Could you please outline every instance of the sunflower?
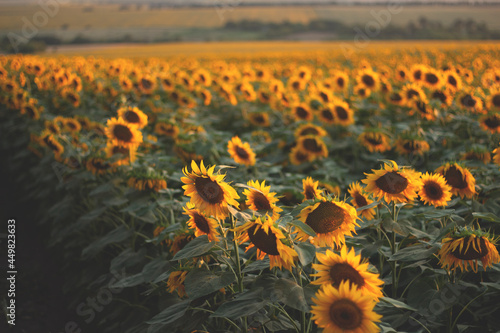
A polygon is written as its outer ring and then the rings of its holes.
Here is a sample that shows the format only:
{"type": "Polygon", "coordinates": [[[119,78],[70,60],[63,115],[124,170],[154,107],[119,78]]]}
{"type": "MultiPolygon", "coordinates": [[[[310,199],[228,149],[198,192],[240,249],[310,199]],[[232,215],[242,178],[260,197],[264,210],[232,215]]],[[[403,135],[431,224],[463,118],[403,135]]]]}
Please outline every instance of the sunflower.
{"type": "Polygon", "coordinates": [[[62,122],[63,129],[66,131],[73,133],[77,133],[81,131],[81,125],[76,119],[70,118],[64,118],[62,122]]]}
{"type": "Polygon", "coordinates": [[[448,70],[443,73],[444,80],[446,87],[452,91],[460,91],[462,88],[462,81],[460,77],[456,72],[451,70],[448,70]]]}
{"type": "Polygon", "coordinates": [[[479,113],[483,113],[483,102],[480,97],[475,96],[472,92],[468,91],[464,91],[464,92],[457,96],[457,99],[458,105],[472,112],[479,113]]]}
{"type": "Polygon", "coordinates": [[[57,160],[60,158],[64,151],[64,148],[53,134],[46,134],[48,135],[43,135],[41,140],[42,144],[51,149],[53,152],[56,159],[57,160]]]}
{"type": "Polygon", "coordinates": [[[426,72],[427,68],[428,67],[422,64],[414,64],[410,70],[410,72],[409,79],[414,82],[419,82],[423,80],[423,74],[426,72]]]}
{"type": "Polygon", "coordinates": [[[203,105],[207,106],[211,104],[212,99],[212,95],[210,91],[207,89],[202,89],[198,91],[198,97],[202,99],[203,101],[203,105]]]}
{"type": "Polygon", "coordinates": [[[312,121],[313,119],[313,114],[308,105],[304,103],[299,103],[301,104],[295,105],[292,109],[292,114],[295,118],[298,121],[302,120],[303,121],[312,121]]]}
{"type": "Polygon", "coordinates": [[[409,73],[406,67],[402,66],[398,66],[396,70],[396,79],[400,81],[407,81],[409,77],[409,73]]]}
{"type": "Polygon", "coordinates": [[[219,232],[217,230],[218,225],[219,225],[217,221],[213,219],[206,216],[197,209],[196,209],[192,203],[188,202],[184,208],[183,207],[184,212],[183,214],[187,215],[191,218],[187,222],[188,227],[191,229],[195,229],[195,237],[207,234],[209,241],[219,242],[218,241],[219,232]]]}
{"type": "Polygon", "coordinates": [[[304,197],[303,201],[317,199],[315,198],[320,198],[322,195],[322,191],[318,189],[319,181],[314,181],[311,177],[307,177],[307,178],[302,180],[303,190],[302,195],[303,193],[304,197]]]}
{"type": "Polygon", "coordinates": [[[416,113],[421,117],[423,118],[431,121],[436,119],[438,114],[437,109],[436,109],[429,105],[425,97],[422,99],[414,99],[410,102],[412,107],[412,108],[408,114],[412,115],[416,113]]]}
{"type": "Polygon", "coordinates": [[[424,92],[420,86],[418,84],[414,83],[409,83],[411,84],[406,84],[401,90],[401,94],[403,95],[406,102],[407,106],[413,106],[413,100],[425,100],[426,96],[424,92]]]}
{"type": "Polygon", "coordinates": [[[486,115],[480,118],[479,122],[481,127],[487,131],[488,131],[494,134],[496,133],[500,133],[500,114],[495,113],[491,113],[493,114],[486,115]]]}
{"type": "Polygon", "coordinates": [[[96,175],[103,175],[114,170],[113,166],[103,159],[98,157],[92,157],[87,160],[85,165],[87,169],[88,170],[92,172],[92,174],[96,175]]]}
{"type": "Polygon", "coordinates": [[[388,136],[384,133],[380,132],[376,130],[368,130],[360,134],[357,141],[360,141],[364,147],[368,149],[371,152],[383,152],[391,149],[390,140],[388,136]]]}
{"type": "Polygon", "coordinates": [[[365,191],[372,194],[377,198],[383,198],[389,204],[392,200],[396,203],[404,203],[413,201],[417,196],[417,191],[422,187],[421,173],[408,168],[401,168],[401,170],[395,161],[390,161],[391,163],[386,163],[383,169],[377,170],[371,170],[374,172],[370,174],[364,173],[368,177],[362,181],[366,186],[365,191]]]}
{"type": "Polygon", "coordinates": [[[127,185],[132,188],[134,188],[140,191],[151,190],[158,192],[159,191],[167,188],[167,184],[163,177],[157,175],[151,174],[153,175],[145,175],[131,176],[128,180],[127,185]]]}
{"type": "Polygon", "coordinates": [[[246,247],[245,252],[254,247],[257,247],[257,259],[262,261],[267,254],[270,261],[270,268],[277,267],[281,269],[283,267],[288,270],[291,270],[295,265],[294,261],[298,258],[297,252],[292,248],[284,243],[286,237],[275,222],[273,218],[268,215],[255,219],[235,228],[236,239],[240,245],[241,244],[250,240],[250,244],[246,247]]]}
{"type": "Polygon", "coordinates": [[[171,254],[174,255],[181,250],[191,241],[195,238],[194,234],[189,230],[184,230],[176,234],[174,238],[171,242],[170,251],[171,254]]]}
{"type": "Polygon", "coordinates": [[[496,245],[496,240],[488,234],[480,230],[471,230],[465,228],[449,233],[446,237],[442,239],[442,245],[438,254],[440,258],[440,262],[443,268],[454,271],[457,267],[464,271],[468,271],[468,266],[470,266],[475,273],[478,269],[478,259],[482,262],[483,268],[491,267],[494,264],[500,262],[500,257],[496,245]]]}
{"type": "Polygon", "coordinates": [[[20,113],[24,115],[25,114],[27,114],[31,119],[38,120],[40,117],[40,113],[45,109],[41,106],[37,107],[34,102],[23,102],[20,108],[20,113]]]}
{"type": "Polygon", "coordinates": [[[275,203],[279,201],[275,196],[277,194],[274,192],[270,192],[270,186],[265,186],[265,180],[260,183],[257,181],[253,181],[251,180],[246,184],[251,187],[250,189],[246,188],[243,192],[247,199],[245,203],[251,210],[256,211],[263,212],[270,215],[275,220],[279,217],[279,213],[283,210],[281,208],[277,207],[275,203]]]}
{"type": "MultiPolygon", "coordinates": [[[[356,209],[372,204],[373,200],[369,199],[368,195],[365,192],[362,186],[359,182],[355,182],[350,185],[348,192],[352,198],[351,203],[356,209]]],[[[361,216],[368,220],[373,219],[376,213],[374,207],[366,209],[360,211],[361,216]]]]}
{"type": "Polygon", "coordinates": [[[178,137],[180,131],[179,127],[175,124],[164,122],[159,122],[155,124],[155,126],[154,130],[157,134],[169,137],[174,139],[178,137]]]}
{"type": "Polygon", "coordinates": [[[323,140],[319,137],[309,135],[305,136],[302,136],[297,139],[297,146],[304,154],[309,156],[313,159],[321,158],[324,157],[328,157],[328,151],[326,145],[323,140]]]}
{"type": "MultiPolygon", "coordinates": [[[[313,239],[314,244],[318,246],[328,246],[333,247],[335,245],[340,246],[345,243],[345,236],[352,236],[352,232],[355,232],[355,227],[359,226],[356,221],[358,219],[356,209],[343,201],[338,201],[334,199],[329,200],[323,197],[317,199],[310,205],[304,208],[298,216],[300,220],[312,228],[316,234],[313,239]]],[[[295,232],[297,232],[297,237],[299,241],[306,241],[310,236],[300,229],[298,227],[295,232]]]]}
{"type": "Polygon", "coordinates": [[[187,296],[185,289],[184,283],[186,276],[188,272],[187,270],[178,270],[180,271],[175,271],[171,272],[168,278],[167,283],[167,291],[172,294],[175,290],[180,298],[187,296]]]}
{"type": "Polygon", "coordinates": [[[453,102],[453,96],[450,90],[444,89],[446,90],[435,90],[431,93],[430,98],[431,99],[438,100],[441,102],[441,106],[450,106],[453,102]]]}
{"type": "Polygon", "coordinates": [[[359,72],[356,77],[356,81],[358,85],[366,88],[367,90],[374,91],[378,90],[378,89],[380,85],[380,80],[379,75],[369,68],[367,68],[360,71],[359,72]]]}
{"type": "Polygon", "coordinates": [[[443,82],[442,76],[440,72],[434,68],[428,67],[424,73],[423,72],[422,83],[429,88],[437,88],[441,86],[443,82]]]}
{"type": "Polygon", "coordinates": [[[491,156],[489,151],[484,148],[476,148],[462,154],[461,159],[461,160],[474,161],[480,161],[484,163],[485,164],[489,164],[491,161],[491,156]]]}
{"type": "Polygon", "coordinates": [[[313,160],[313,156],[307,152],[301,151],[303,150],[299,148],[301,147],[294,146],[291,150],[289,154],[289,158],[290,162],[294,165],[299,165],[306,162],[310,162],[313,160]]]}
{"type": "Polygon", "coordinates": [[[216,218],[224,218],[228,216],[228,205],[239,206],[238,202],[234,199],[239,199],[238,195],[234,189],[228,183],[224,182],[225,174],[214,174],[215,165],[207,169],[201,160],[199,168],[194,159],[191,164],[192,171],[188,172],[187,166],[183,170],[185,177],[180,178],[185,185],[181,186],[185,190],[184,195],[191,197],[191,203],[202,212],[216,218]]]}
{"type": "Polygon", "coordinates": [[[449,201],[450,201],[452,196],[451,187],[446,183],[446,179],[440,174],[432,173],[424,173],[421,178],[423,185],[418,192],[421,200],[426,204],[436,206],[434,207],[446,206],[449,201]]]}
{"type": "Polygon", "coordinates": [[[341,71],[337,71],[333,76],[333,80],[332,81],[334,82],[333,89],[336,91],[342,91],[346,89],[347,89],[349,82],[349,75],[346,73],[341,71]]]}
{"type": "Polygon", "coordinates": [[[134,125],[135,125],[140,129],[144,128],[147,124],[148,123],[148,119],[147,115],[138,108],[137,107],[133,107],[127,106],[129,107],[124,107],[120,108],[117,112],[119,117],[129,124],[134,125]]]}
{"type": "Polygon", "coordinates": [[[248,118],[251,124],[255,126],[262,127],[268,127],[270,126],[270,122],[268,113],[264,112],[253,112],[248,114],[248,118]]]}
{"type": "Polygon", "coordinates": [[[311,307],[312,318],[318,327],[323,328],[323,333],[335,333],[339,332],[362,333],[374,333],[380,331],[375,322],[380,322],[381,316],[374,312],[373,310],[376,303],[371,295],[364,294],[354,286],[345,281],[340,283],[338,289],[331,285],[327,284],[323,285],[312,300],[316,304],[311,307]]]}
{"type": "Polygon", "coordinates": [[[497,86],[492,87],[489,92],[489,95],[486,102],[487,106],[490,110],[496,110],[497,112],[500,111],[500,85],[495,85],[497,86]]]}
{"type": "Polygon", "coordinates": [[[493,157],[493,162],[498,165],[500,165],[500,147],[496,148],[492,151],[493,157]]]}
{"type": "Polygon", "coordinates": [[[328,104],[330,105],[322,106],[317,112],[318,117],[320,121],[326,124],[330,125],[335,124],[336,121],[335,112],[332,108],[332,104],[328,104]]]}
{"type": "Polygon", "coordinates": [[[335,197],[339,197],[341,193],[341,190],[339,185],[337,184],[339,183],[332,182],[334,183],[330,182],[320,181],[319,183],[319,187],[322,188],[322,189],[326,195],[334,196],[335,197]]]}
{"type": "Polygon", "coordinates": [[[136,155],[137,147],[124,147],[117,145],[112,142],[108,142],[105,149],[107,159],[108,158],[119,156],[113,164],[117,166],[123,165],[127,165],[133,163],[136,159],[136,155]]]}
{"type": "Polygon", "coordinates": [[[413,154],[422,155],[426,152],[429,151],[430,147],[428,143],[423,139],[408,137],[402,137],[396,140],[396,149],[400,154],[405,155],[413,154]]]}
{"type": "Polygon", "coordinates": [[[307,81],[302,79],[299,77],[291,77],[288,81],[288,86],[290,90],[295,91],[301,91],[305,89],[307,84],[307,81]]]}
{"type": "Polygon", "coordinates": [[[406,104],[406,100],[404,95],[400,92],[395,91],[390,94],[389,94],[387,98],[389,102],[395,105],[404,105],[406,104]]]}
{"type": "Polygon", "coordinates": [[[453,195],[458,195],[462,198],[466,197],[471,199],[475,193],[476,195],[475,186],[475,179],[468,169],[459,165],[458,163],[451,163],[449,162],[444,165],[436,169],[435,172],[440,174],[444,176],[448,185],[451,186],[451,191],[453,195]]]}
{"type": "Polygon", "coordinates": [[[138,130],[136,126],[132,126],[124,120],[120,118],[112,118],[107,121],[105,132],[107,137],[115,144],[124,147],[128,148],[132,147],[137,146],[143,141],[142,133],[138,130]]]}
{"type": "Polygon", "coordinates": [[[357,287],[356,289],[361,291],[365,295],[371,295],[375,300],[383,296],[380,286],[384,283],[379,278],[379,274],[375,274],[368,271],[369,263],[361,260],[361,254],[356,255],[353,247],[349,252],[345,245],[341,247],[339,255],[328,249],[325,253],[316,253],[319,264],[312,263],[312,268],[318,272],[311,275],[318,278],[310,283],[317,285],[330,284],[339,289],[340,284],[345,281],[357,287]]]}
{"type": "Polygon", "coordinates": [[[138,78],[138,89],[142,94],[147,95],[151,95],[154,91],[156,88],[156,78],[146,74],[138,78]]]}
{"type": "Polygon", "coordinates": [[[350,108],[348,103],[337,99],[337,100],[334,101],[332,105],[332,109],[335,115],[334,117],[336,125],[337,124],[343,126],[348,126],[355,123],[354,122],[353,112],[350,108]]]}
{"type": "Polygon", "coordinates": [[[353,89],[353,95],[362,98],[368,98],[371,94],[372,91],[370,89],[366,88],[366,86],[358,84],[353,89]]]}
{"type": "Polygon", "coordinates": [[[310,135],[321,137],[323,137],[327,135],[327,133],[322,127],[314,125],[315,124],[309,123],[308,123],[300,125],[294,132],[295,137],[310,135]]]}
{"type": "Polygon", "coordinates": [[[239,164],[243,164],[247,166],[251,166],[255,165],[256,160],[255,159],[255,154],[247,141],[243,143],[239,137],[235,136],[229,141],[227,146],[228,152],[235,162],[239,164]]]}

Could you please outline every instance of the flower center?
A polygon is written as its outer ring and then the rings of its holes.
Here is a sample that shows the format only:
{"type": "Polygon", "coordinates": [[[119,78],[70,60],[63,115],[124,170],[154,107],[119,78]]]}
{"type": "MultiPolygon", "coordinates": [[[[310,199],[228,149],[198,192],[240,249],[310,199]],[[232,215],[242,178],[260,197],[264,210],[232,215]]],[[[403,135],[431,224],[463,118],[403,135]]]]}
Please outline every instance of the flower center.
{"type": "Polygon", "coordinates": [[[329,96],[324,92],[320,92],[320,96],[323,101],[324,103],[325,101],[325,103],[329,101],[329,96]]]}
{"type": "Polygon", "coordinates": [[[416,70],[413,74],[414,79],[416,80],[420,80],[421,78],[422,73],[421,70],[416,70]]]}
{"type": "Polygon", "coordinates": [[[337,81],[338,86],[342,88],[344,87],[344,79],[342,78],[338,78],[337,81]]]}
{"type": "Polygon", "coordinates": [[[433,100],[434,99],[437,99],[441,101],[443,103],[447,102],[446,101],[446,96],[443,92],[439,91],[435,91],[432,95],[433,100]]]}
{"type": "Polygon", "coordinates": [[[496,116],[492,116],[487,118],[484,120],[484,123],[488,128],[495,129],[500,126],[500,118],[496,116]]]}
{"type": "Polygon", "coordinates": [[[358,207],[363,207],[367,205],[368,205],[367,201],[365,197],[359,193],[355,193],[354,198],[355,201],[358,207]]]}
{"type": "Polygon", "coordinates": [[[360,308],[352,301],[348,299],[341,299],[334,302],[330,307],[330,318],[337,326],[343,330],[353,330],[361,326],[363,319],[363,314],[360,308]]]}
{"type": "Polygon", "coordinates": [[[357,270],[347,263],[335,263],[331,268],[329,272],[330,277],[332,280],[332,284],[337,288],[339,287],[341,282],[346,280],[358,286],[358,288],[365,285],[365,281],[363,277],[359,273],[357,270]]]}
{"type": "Polygon", "coordinates": [[[259,192],[253,191],[253,202],[257,210],[271,210],[272,208],[270,203],[267,197],[263,194],[259,192]]]}
{"type": "Polygon", "coordinates": [[[116,154],[130,155],[129,154],[129,149],[124,147],[114,146],[112,150],[113,155],[116,154]]]}
{"type": "Polygon", "coordinates": [[[380,135],[376,134],[367,134],[365,138],[370,144],[374,145],[378,145],[382,144],[382,138],[380,135]]]}
{"type": "Polygon", "coordinates": [[[306,224],[307,224],[317,233],[321,234],[328,233],[337,229],[341,226],[345,219],[345,212],[342,208],[335,204],[331,202],[321,202],[316,209],[309,214],[306,220],[306,224]]]}
{"type": "Polygon", "coordinates": [[[241,158],[245,160],[249,158],[249,155],[247,151],[243,148],[239,146],[237,146],[236,149],[236,154],[241,158]]]}
{"type": "Polygon", "coordinates": [[[466,107],[474,107],[476,104],[476,100],[470,95],[468,94],[463,97],[462,96],[461,101],[460,99],[462,105],[466,107]]]}
{"type": "Polygon", "coordinates": [[[217,182],[205,177],[197,177],[195,181],[195,187],[199,196],[205,201],[211,204],[219,204],[223,202],[224,198],[224,194],[222,189],[217,182]]]}
{"type": "Polygon", "coordinates": [[[306,149],[307,150],[313,152],[321,152],[322,150],[321,144],[320,146],[315,138],[307,138],[303,141],[303,145],[306,149]]]}
{"type": "Polygon", "coordinates": [[[412,99],[414,97],[418,97],[420,96],[418,92],[416,90],[412,89],[411,89],[407,91],[407,97],[408,99],[412,99]]]}
{"type": "Polygon", "coordinates": [[[464,176],[461,171],[454,166],[452,166],[445,172],[444,176],[448,184],[454,188],[461,189],[463,189],[467,187],[467,183],[464,179],[464,176]]]}
{"type": "Polygon", "coordinates": [[[274,233],[270,229],[268,234],[260,227],[256,232],[257,224],[248,229],[248,235],[252,243],[260,250],[264,252],[269,255],[279,255],[277,247],[277,239],[274,233]]]}
{"type": "Polygon", "coordinates": [[[476,250],[471,244],[466,251],[466,245],[469,241],[470,236],[468,236],[463,239],[464,245],[461,252],[459,246],[455,250],[451,252],[453,256],[459,259],[464,260],[474,260],[479,259],[485,256],[490,252],[483,237],[479,238],[477,241],[473,239],[473,242],[476,242],[476,250]],[[478,247],[479,251],[477,249],[478,247]]]}
{"type": "Polygon", "coordinates": [[[209,234],[210,230],[209,224],[206,218],[203,216],[197,213],[196,213],[194,214],[193,215],[193,219],[196,226],[199,229],[204,233],[207,234],[209,234]]]}
{"type": "Polygon", "coordinates": [[[319,135],[319,133],[317,129],[312,127],[308,127],[310,128],[306,128],[300,132],[300,136],[313,135],[319,135]]]}
{"type": "Polygon", "coordinates": [[[118,124],[114,126],[113,133],[114,136],[121,141],[128,142],[130,142],[133,137],[133,135],[129,128],[127,126],[118,124]]]}
{"type": "Polygon", "coordinates": [[[428,197],[433,200],[440,200],[443,196],[443,191],[440,185],[437,183],[433,181],[429,181],[425,183],[424,187],[424,191],[427,197],[428,197]]]}
{"type": "Polygon", "coordinates": [[[142,87],[146,89],[150,89],[152,86],[152,82],[150,80],[146,79],[141,79],[141,83],[142,87]]]}
{"type": "Polygon", "coordinates": [[[343,120],[348,118],[348,114],[346,110],[342,107],[340,106],[336,106],[335,110],[337,114],[338,117],[343,120]]]}
{"type": "Polygon", "coordinates": [[[492,99],[492,104],[497,107],[500,107],[500,94],[495,95],[492,99]]]}
{"type": "Polygon", "coordinates": [[[403,191],[407,188],[408,184],[408,180],[397,172],[396,171],[392,171],[378,178],[375,182],[378,188],[387,193],[392,194],[397,194],[403,191]]]}
{"type": "Polygon", "coordinates": [[[299,107],[296,108],[296,113],[299,118],[303,119],[307,118],[309,114],[304,108],[299,106],[299,107]]]}
{"type": "Polygon", "coordinates": [[[334,117],[332,113],[329,109],[323,109],[321,112],[323,118],[328,119],[326,120],[331,121],[335,118],[334,117]]]}
{"type": "Polygon", "coordinates": [[[375,81],[372,76],[366,74],[362,76],[362,81],[366,86],[371,88],[375,85],[375,81]]]}
{"type": "Polygon", "coordinates": [[[140,119],[136,112],[132,111],[127,111],[124,115],[124,117],[127,122],[134,123],[139,123],[140,121],[140,119]]]}
{"type": "Polygon", "coordinates": [[[457,82],[454,76],[450,75],[448,77],[448,83],[455,87],[457,86],[457,82]]]}

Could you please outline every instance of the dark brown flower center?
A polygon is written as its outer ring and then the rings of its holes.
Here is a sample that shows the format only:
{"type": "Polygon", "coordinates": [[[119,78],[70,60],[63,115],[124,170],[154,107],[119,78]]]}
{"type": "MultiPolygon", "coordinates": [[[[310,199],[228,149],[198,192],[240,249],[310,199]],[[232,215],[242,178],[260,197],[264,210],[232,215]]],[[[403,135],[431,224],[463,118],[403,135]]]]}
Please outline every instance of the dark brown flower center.
{"type": "Polygon", "coordinates": [[[31,118],[34,118],[35,117],[35,113],[34,109],[30,106],[26,106],[25,109],[28,114],[31,118]]]}
{"type": "Polygon", "coordinates": [[[316,209],[309,213],[307,217],[306,222],[315,232],[321,234],[328,233],[337,229],[341,226],[345,219],[346,215],[345,211],[337,205],[331,202],[321,202],[316,209]]]}
{"type": "Polygon", "coordinates": [[[382,136],[378,134],[374,133],[366,135],[365,140],[369,142],[370,144],[374,145],[378,145],[382,144],[382,136]]]}
{"type": "Polygon", "coordinates": [[[497,94],[493,96],[492,100],[492,104],[496,107],[500,107],[500,94],[497,94]]]}
{"type": "Polygon", "coordinates": [[[409,90],[408,90],[406,94],[408,99],[412,99],[414,97],[418,97],[420,96],[418,92],[416,90],[412,89],[411,89],[409,90]]]}
{"type": "Polygon", "coordinates": [[[399,75],[401,78],[405,78],[406,76],[406,72],[401,70],[400,72],[399,70],[399,75]]]}
{"type": "Polygon", "coordinates": [[[448,83],[453,86],[456,87],[457,87],[457,82],[454,76],[453,75],[449,75],[448,78],[448,83]]]}
{"type": "Polygon", "coordinates": [[[408,179],[401,175],[396,171],[392,171],[387,173],[384,175],[378,178],[375,182],[378,188],[387,193],[392,194],[396,194],[400,193],[406,189],[408,185],[408,179]]]}
{"type": "Polygon", "coordinates": [[[406,151],[411,152],[415,151],[420,149],[420,143],[416,141],[411,140],[407,140],[403,145],[403,147],[406,151]]]}
{"type": "Polygon", "coordinates": [[[144,89],[148,89],[152,88],[153,83],[150,80],[146,79],[142,78],[144,79],[141,79],[141,84],[144,89]]]}
{"type": "Polygon", "coordinates": [[[133,111],[126,111],[124,115],[124,118],[127,122],[132,123],[139,123],[140,121],[140,119],[137,113],[133,111]]]}
{"type": "Polygon", "coordinates": [[[433,181],[427,181],[424,185],[423,189],[424,189],[425,194],[429,199],[434,200],[440,200],[443,196],[444,193],[443,190],[439,184],[433,181]]]}
{"type": "Polygon", "coordinates": [[[366,74],[362,76],[362,81],[366,86],[370,88],[374,87],[375,83],[375,81],[373,77],[370,75],[366,74]]]}
{"type": "Polygon", "coordinates": [[[354,199],[358,207],[363,207],[367,205],[368,205],[368,203],[365,197],[359,193],[357,191],[354,195],[354,199]]]}
{"type": "Polygon", "coordinates": [[[309,151],[313,152],[318,153],[322,151],[322,147],[315,138],[307,138],[303,141],[303,145],[306,150],[309,151]]]}
{"type": "Polygon", "coordinates": [[[256,191],[252,191],[253,193],[253,202],[257,210],[271,210],[272,208],[270,203],[268,199],[265,195],[261,193],[256,191]]]}
{"type": "Polygon", "coordinates": [[[243,148],[239,146],[237,146],[236,149],[236,154],[242,159],[247,160],[249,157],[249,155],[247,151],[243,148]]]}
{"type": "Polygon", "coordinates": [[[335,263],[331,268],[329,272],[330,277],[335,288],[339,288],[341,282],[346,280],[358,286],[358,288],[365,285],[365,281],[363,277],[359,273],[357,270],[347,263],[335,263]]]}
{"type": "Polygon", "coordinates": [[[336,106],[335,109],[337,115],[340,119],[344,120],[348,118],[348,114],[346,110],[341,106],[336,106]]]}
{"type": "Polygon", "coordinates": [[[322,117],[327,120],[330,121],[334,120],[334,117],[331,111],[329,110],[331,109],[323,109],[321,112],[322,117]]]}
{"type": "Polygon", "coordinates": [[[224,200],[224,195],[223,190],[217,182],[205,177],[197,177],[195,181],[195,187],[199,196],[205,201],[211,204],[221,204],[224,200]]]}
{"type": "Polygon", "coordinates": [[[460,99],[461,104],[466,107],[474,107],[476,104],[476,100],[470,95],[468,94],[464,96],[460,99]]]}
{"type": "Polygon", "coordinates": [[[345,83],[343,78],[341,77],[340,76],[337,80],[337,85],[342,88],[344,87],[344,83],[345,83]]]}
{"type": "Polygon", "coordinates": [[[448,184],[454,188],[461,189],[463,189],[467,187],[467,183],[464,178],[465,178],[463,173],[457,168],[455,166],[451,166],[445,173],[444,176],[448,184]]]}
{"type": "Polygon", "coordinates": [[[416,70],[413,74],[414,79],[416,80],[420,80],[422,75],[422,74],[421,70],[416,70]]]}
{"type": "Polygon", "coordinates": [[[324,102],[328,102],[329,100],[329,96],[324,92],[320,92],[320,94],[319,94],[321,98],[323,101],[324,102]]]}
{"type": "Polygon", "coordinates": [[[113,130],[113,134],[118,140],[126,142],[130,142],[133,138],[133,134],[130,129],[126,126],[124,125],[118,124],[114,126],[113,130]]]}
{"type": "Polygon", "coordinates": [[[500,117],[493,115],[494,116],[487,117],[484,121],[484,123],[488,128],[493,129],[497,129],[500,125],[500,117]]]}
{"type": "Polygon", "coordinates": [[[464,245],[461,251],[459,245],[455,250],[451,252],[453,256],[459,259],[464,260],[474,260],[479,259],[487,255],[489,252],[485,239],[481,236],[478,240],[474,239],[476,249],[470,244],[467,250],[467,245],[469,241],[470,236],[466,236],[468,237],[463,238],[463,243],[464,245]]]}
{"type": "Polygon", "coordinates": [[[316,197],[314,189],[312,186],[306,186],[304,193],[305,193],[305,199],[309,200],[310,199],[314,199],[316,197]]]}
{"type": "Polygon", "coordinates": [[[203,233],[208,234],[210,233],[210,229],[209,224],[206,218],[203,216],[197,213],[194,213],[192,217],[197,228],[201,230],[203,233]]]}
{"type": "Polygon", "coordinates": [[[361,309],[352,301],[348,299],[341,299],[334,302],[330,307],[330,318],[336,326],[343,330],[353,330],[360,327],[362,323],[363,319],[363,314],[361,309]]]}
{"type": "Polygon", "coordinates": [[[116,154],[130,155],[129,154],[129,149],[124,147],[114,146],[112,150],[113,155],[116,154]]]}
{"type": "Polygon", "coordinates": [[[391,101],[396,102],[398,102],[402,100],[402,96],[398,93],[392,93],[390,97],[391,101]]]}
{"type": "Polygon", "coordinates": [[[434,91],[432,95],[432,99],[437,99],[444,103],[446,102],[447,97],[443,92],[439,91],[434,91]]]}
{"type": "Polygon", "coordinates": [[[301,136],[312,135],[319,135],[319,133],[317,129],[313,127],[307,127],[301,131],[299,135],[301,136]]]}
{"type": "Polygon", "coordinates": [[[259,114],[260,115],[257,115],[253,117],[254,121],[258,124],[264,124],[265,122],[265,120],[263,116],[259,114]]]}
{"type": "Polygon", "coordinates": [[[270,229],[268,234],[260,227],[256,232],[257,225],[250,227],[247,232],[250,240],[258,249],[264,252],[269,255],[279,255],[279,252],[277,248],[277,239],[274,233],[270,229]]]}
{"type": "Polygon", "coordinates": [[[310,113],[302,107],[300,106],[297,107],[296,108],[296,114],[298,118],[302,119],[306,119],[310,113]]]}
{"type": "Polygon", "coordinates": [[[427,82],[431,84],[436,84],[438,81],[438,77],[433,73],[426,73],[425,76],[426,83],[427,82]]]}

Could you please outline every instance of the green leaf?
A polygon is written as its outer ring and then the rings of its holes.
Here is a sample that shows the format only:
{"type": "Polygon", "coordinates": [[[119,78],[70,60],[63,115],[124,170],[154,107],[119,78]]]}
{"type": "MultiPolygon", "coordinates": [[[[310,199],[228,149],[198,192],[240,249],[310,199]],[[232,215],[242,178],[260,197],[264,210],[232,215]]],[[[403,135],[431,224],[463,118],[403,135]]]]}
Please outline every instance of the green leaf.
{"type": "Polygon", "coordinates": [[[316,255],[316,247],[313,245],[309,243],[302,242],[295,245],[294,248],[297,252],[300,263],[304,266],[306,266],[311,263],[314,259],[316,255]]]}
{"type": "Polygon", "coordinates": [[[225,287],[235,281],[236,277],[233,273],[229,271],[216,274],[206,270],[200,269],[193,270],[187,275],[184,283],[186,292],[190,299],[195,299],[204,296],[217,291],[222,288],[225,287]]]}
{"type": "Polygon", "coordinates": [[[107,206],[119,206],[124,204],[128,202],[128,199],[127,199],[123,197],[117,197],[104,201],[104,204],[107,206]]]}
{"type": "Polygon", "coordinates": [[[309,306],[306,300],[303,288],[296,283],[294,281],[282,278],[277,280],[274,286],[274,289],[271,296],[271,300],[275,299],[297,310],[305,312],[309,312],[309,306]]]}
{"type": "Polygon", "coordinates": [[[214,247],[214,243],[210,242],[207,235],[204,235],[197,237],[191,241],[182,249],[174,256],[173,260],[178,260],[192,258],[202,256],[208,252],[214,247]]]}
{"type": "Polygon", "coordinates": [[[226,317],[232,319],[236,319],[241,317],[250,315],[258,311],[264,307],[267,302],[263,300],[257,300],[254,298],[250,299],[241,299],[243,300],[236,299],[232,301],[227,302],[221,305],[210,317],[226,317]]]}
{"type": "Polygon", "coordinates": [[[249,265],[244,268],[242,272],[244,273],[248,272],[257,271],[263,270],[270,267],[270,262],[268,258],[266,257],[262,260],[258,260],[249,264],[249,265]]]}
{"type": "Polygon", "coordinates": [[[494,214],[489,212],[485,213],[479,212],[473,212],[472,214],[474,218],[483,219],[492,222],[500,223],[500,218],[494,214]]]}
{"type": "Polygon", "coordinates": [[[380,300],[393,306],[397,308],[410,310],[412,311],[416,311],[418,310],[400,301],[396,300],[392,298],[386,297],[381,297],[380,300]]]}
{"type": "Polygon", "coordinates": [[[173,322],[178,319],[182,317],[188,308],[191,300],[188,299],[181,302],[175,304],[168,307],[158,314],[149,320],[147,323],[153,325],[157,324],[161,324],[165,325],[173,322]]]}
{"type": "Polygon", "coordinates": [[[113,230],[107,234],[103,237],[95,241],[86,247],[82,252],[82,257],[87,258],[95,255],[108,245],[114,243],[120,243],[128,238],[132,235],[132,231],[128,229],[123,225],[118,228],[113,230]]]}
{"type": "Polygon", "coordinates": [[[427,220],[436,219],[449,216],[453,214],[456,211],[453,209],[432,209],[432,210],[424,212],[420,214],[415,215],[416,218],[422,217],[427,220]]]}
{"type": "Polygon", "coordinates": [[[389,258],[389,261],[416,261],[424,259],[427,259],[433,255],[438,249],[434,247],[428,248],[428,245],[418,244],[401,249],[389,258]]]}
{"type": "Polygon", "coordinates": [[[299,228],[307,234],[312,237],[316,236],[316,234],[314,230],[308,225],[299,220],[294,220],[289,223],[299,228]]]}

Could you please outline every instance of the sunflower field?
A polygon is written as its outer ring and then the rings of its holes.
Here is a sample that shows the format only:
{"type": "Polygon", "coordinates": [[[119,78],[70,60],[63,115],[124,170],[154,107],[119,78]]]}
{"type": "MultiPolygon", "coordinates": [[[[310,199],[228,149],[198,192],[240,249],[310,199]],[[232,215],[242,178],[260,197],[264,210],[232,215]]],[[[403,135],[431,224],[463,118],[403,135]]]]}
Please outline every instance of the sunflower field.
{"type": "Polygon", "coordinates": [[[446,333],[497,332],[500,324],[500,257],[497,250],[500,216],[500,46],[477,45],[472,47],[383,49],[374,47],[345,56],[341,51],[241,55],[127,59],[123,58],[10,56],[0,60],[0,125],[3,149],[12,152],[8,162],[14,182],[23,190],[47,233],[46,245],[58,250],[67,275],[61,287],[73,300],[84,332],[441,332],[446,333]],[[92,290],[109,289],[111,297],[94,320],[88,320],[77,304],[92,290]]]}

